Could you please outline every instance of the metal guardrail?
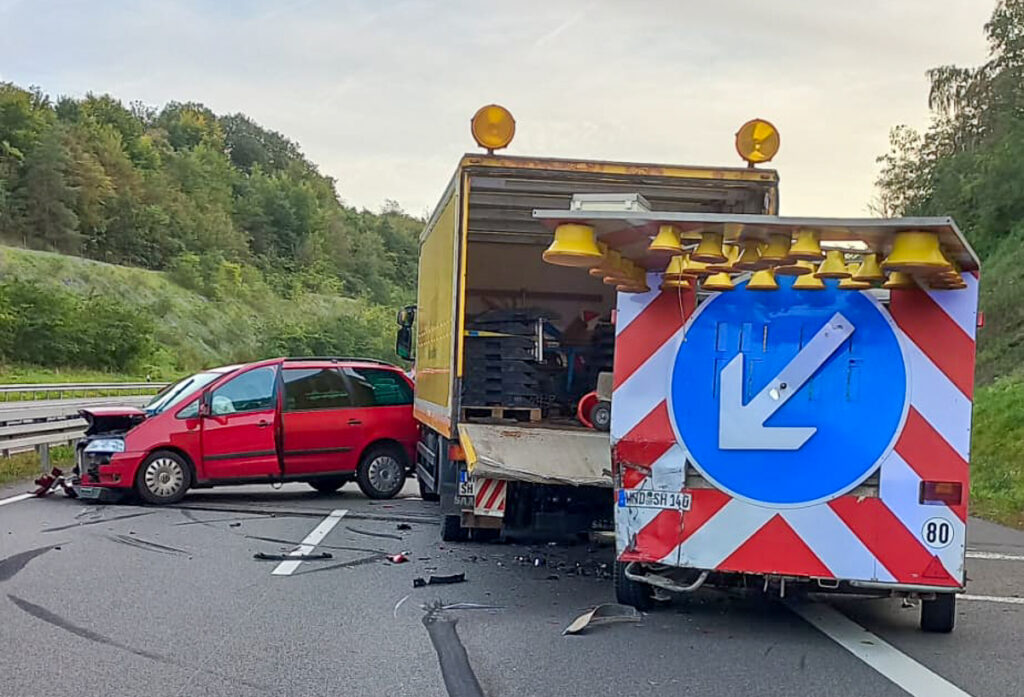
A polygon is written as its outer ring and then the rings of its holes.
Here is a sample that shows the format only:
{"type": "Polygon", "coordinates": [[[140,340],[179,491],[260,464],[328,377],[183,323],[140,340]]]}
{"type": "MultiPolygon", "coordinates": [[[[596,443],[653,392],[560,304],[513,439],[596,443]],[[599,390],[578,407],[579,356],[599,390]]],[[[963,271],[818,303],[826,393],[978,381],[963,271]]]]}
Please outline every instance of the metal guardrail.
{"type": "Polygon", "coordinates": [[[77,383],[30,385],[0,385],[0,456],[37,449],[47,464],[49,447],[72,442],[80,438],[86,427],[86,421],[79,416],[79,409],[90,406],[116,405],[139,406],[148,402],[153,393],[164,387],[164,383],[77,383]],[[21,399],[5,399],[9,394],[23,394],[21,399]],[[74,394],[83,395],[75,398],[63,398],[74,394]],[[90,392],[99,396],[83,396],[90,392]]]}

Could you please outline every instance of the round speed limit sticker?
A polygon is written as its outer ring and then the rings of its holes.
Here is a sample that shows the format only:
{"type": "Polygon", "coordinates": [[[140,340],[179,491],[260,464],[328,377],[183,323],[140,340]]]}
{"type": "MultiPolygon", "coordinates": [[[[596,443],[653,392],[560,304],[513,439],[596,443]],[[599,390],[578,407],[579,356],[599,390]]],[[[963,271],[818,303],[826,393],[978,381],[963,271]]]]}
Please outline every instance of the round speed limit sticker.
{"type": "Polygon", "coordinates": [[[936,517],[928,519],[924,524],[921,533],[923,541],[930,547],[935,548],[944,548],[950,545],[954,537],[953,527],[949,521],[943,518],[936,517]]]}

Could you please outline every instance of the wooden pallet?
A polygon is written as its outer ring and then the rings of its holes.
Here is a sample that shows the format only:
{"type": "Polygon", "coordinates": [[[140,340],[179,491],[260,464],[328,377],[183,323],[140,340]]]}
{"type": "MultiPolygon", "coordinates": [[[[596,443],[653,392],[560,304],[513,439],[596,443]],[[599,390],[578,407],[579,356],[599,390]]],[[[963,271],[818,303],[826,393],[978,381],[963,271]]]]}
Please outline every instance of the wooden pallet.
{"type": "Polygon", "coordinates": [[[537,422],[541,421],[542,411],[540,407],[512,407],[487,405],[489,406],[462,406],[461,411],[461,420],[468,421],[485,419],[496,420],[508,420],[537,422]]]}

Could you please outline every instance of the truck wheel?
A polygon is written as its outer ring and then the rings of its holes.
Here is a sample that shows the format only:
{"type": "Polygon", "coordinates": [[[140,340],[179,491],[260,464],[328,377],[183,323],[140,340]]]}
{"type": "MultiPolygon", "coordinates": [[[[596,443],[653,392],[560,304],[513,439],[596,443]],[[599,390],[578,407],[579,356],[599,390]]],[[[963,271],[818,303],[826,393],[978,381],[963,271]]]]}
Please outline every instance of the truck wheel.
{"type": "Polygon", "coordinates": [[[323,478],[307,482],[310,486],[318,492],[326,494],[335,492],[343,486],[348,481],[343,477],[332,477],[328,478],[323,478]]]}
{"type": "Polygon", "coordinates": [[[955,623],[956,596],[952,593],[938,593],[933,600],[923,600],[921,604],[920,625],[922,631],[936,633],[949,633],[953,630],[955,623]]]}
{"type": "Polygon", "coordinates": [[[456,515],[447,515],[442,516],[441,527],[441,539],[446,542],[461,542],[468,540],[468,531],[461,526],[460,516],[456,515]]]}
{"type": "Polygon", "coordinates": [[[596,430],[606,432],[610,430],[611,414],[611,403],[607,401],[599,401],[592,409],[589,416],[591,422],[596,430]]]}
{"type": "Polygon", "coordinates": [[[359,488],[368,497],[374,499],[386,499],[393,498],[404,486],[406,476],[405,457],[399,448],[389,445],[379,445],[371,448],[364,454],[356,470],[356,477],[359,488]]]}
{"type": "Polygon", "coordinates": [[[653,589],[650,585],[630,580],[625,576],[625,569],[628,563],[616,561],[615,565],[614,586],[617,602],[634,607],[638,610],[649,610],[653,605],[653,589]]]}
{"type": "Polygon", "coordinates": [[[174,503],[182,499],[192,483],[191,467],[180,455],[169,451],[156,451],[149,456],[138,469],[135,481],[135,490],[145,502],[158,505],[174,503]]]}

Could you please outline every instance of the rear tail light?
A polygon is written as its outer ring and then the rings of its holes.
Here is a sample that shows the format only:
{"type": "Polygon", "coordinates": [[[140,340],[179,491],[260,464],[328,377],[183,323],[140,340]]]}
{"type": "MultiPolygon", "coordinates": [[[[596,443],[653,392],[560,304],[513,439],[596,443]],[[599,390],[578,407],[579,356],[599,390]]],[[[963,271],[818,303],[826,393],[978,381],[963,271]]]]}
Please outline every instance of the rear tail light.
{"type": "Polygon", "coordinates": [[[926,505],[958,505],[962,504],[963,485],[959,482],[933,481],[922,481],[920,487],[920,503],[926,505]]]}
{"type": "Polygon", "coordinates": [[[465,461],[466,457],[463,448],[458,444],[451,444],[449,448],[449,460],[458,462],[465,461]]]}

